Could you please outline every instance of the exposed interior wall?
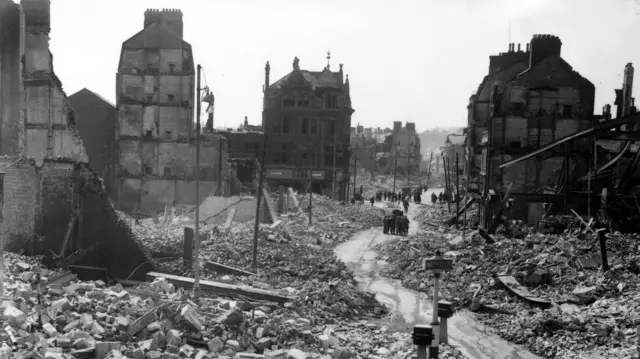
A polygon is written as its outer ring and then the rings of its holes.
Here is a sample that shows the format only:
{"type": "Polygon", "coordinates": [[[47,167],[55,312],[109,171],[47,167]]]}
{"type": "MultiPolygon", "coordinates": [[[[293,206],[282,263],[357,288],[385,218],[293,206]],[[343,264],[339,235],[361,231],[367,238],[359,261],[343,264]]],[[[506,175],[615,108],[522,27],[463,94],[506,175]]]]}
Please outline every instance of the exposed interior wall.
{"type": "Polygon", "coordinates": [[[77,92],[69,97],[70,103],[75,112],[78,131],[88,154],[90,167],[97,172],[104,181],[107,193],[112,196],[114,192],[113,189],[115,169],[115,158],[116,152],[114,135],[115,131],[116,111],[115,107],[88,89],[84,89],[77,92]]]}
{"type": "Polygon", "coordinates": [[[21,125],[21,90],[22,86],[21,77],[22,68],[21,59],[24,52],[22,42],[24,38],[21,34],[24,27],[23,15],[18,5],[9,0],[1,0],[0,5],[0,150],[2,154],[13,155],[20,153],[20,141],[23,129],[21,125]]]}

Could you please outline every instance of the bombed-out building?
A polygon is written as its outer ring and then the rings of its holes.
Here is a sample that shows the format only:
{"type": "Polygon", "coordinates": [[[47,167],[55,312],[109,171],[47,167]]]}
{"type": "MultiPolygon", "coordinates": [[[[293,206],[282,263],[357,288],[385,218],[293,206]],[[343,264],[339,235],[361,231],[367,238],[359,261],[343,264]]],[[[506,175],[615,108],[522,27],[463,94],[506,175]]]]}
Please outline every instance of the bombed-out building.
{"type": "Polygon", "coordinates": [[[304,189],[313,178],[313,192],[332,195],[333,169],[336,168],[336,193],[345,196],[349,169],[349,157],[351,117],[354,112],[351,103],[348,76],[344,76],[342,63],[337,71],[332,71],[329,64],[321,71],[312,71],[301,69],[297,56],[293,62],[292,71],[274,83],[270,83],[270,66],[268,62],[265,68],[264,101],[263,108],[263,128],[267,138],[265,165],[265,175],[269,182],[304,189]]]}
{"type": "MultiPolygon", "coordinates": [[[[486,196],[491,191],[504,193],[509,186],[517,202],[513,214],[534,223],[544,214],[543,198],[530,193],[543,193],[546,186],[555,186],[563,169],[570,168],[570,175],[565,179],[567,184],[585,174],[589,147],[588,140],[580,140],[502,170],[496,168],[502,163],[537,149],[553,141],[591,126],[593,119],[595,89],[593,84],[577,72],[561,55],[562,42],[558,37],[551,35],[535,35],[525,49],[510,43],[507,52],[490,57],[489,71],[470,100],[468,107],[468,132],[469,169],[471,180],[486,196]]],[[[491,216],[491,201],[485,197],[481,223],[487,224],[491,216]]]]}
{"type": "Polygon", "coordinates": [[[183,39],[183,28],[182,11],[173,9],[151,9],[144,12],[144,28],[123,43],[119,61],[116,86],[118,117],[116,125],[116,203],[119,208],[126,211],[137,211],[141,213],[154,213],[171,204],[197,204],[206,196],[225,193],[227,171],[227,140],[222,136],[208,132],[201,135],[200,172],[196,174],[195,157],[195,125],[193,120],[195,99],[195,69],[191,45],[183,39]],[[199,176],[201,198],[195,198],[195,176],[199,176]]]}
{"type": "Polygon", "coordinates": [[[101,178],[88,167],[88,157],[77,130],[75,113],[53,68],[53,56],[49,50],[50,18],[50,0],[23,0],[18,4],[8,0],[0,0],[0,169],[0,202],[2,206],[2,235],[6,250],[44,255],[46,263],[83,264],[107,268],[110,277],[125,277],[140,265],[139,277],[153,267],[137,242],[127,224],[119,219],[105,191],[101,178]]]}
{"type": "Polygon", "coordinates": [[[69,102],[75,113],[76,124],[80,138],[83,142],[89,158],[89,165],[103,180],[108,195],[113,199],[113,186],[115,182],[115,157],[116,153],[115,144],[115,137],[116,109],[115,104],[96,93],[86,88],[85,88],[69,96],[69,102]]]}

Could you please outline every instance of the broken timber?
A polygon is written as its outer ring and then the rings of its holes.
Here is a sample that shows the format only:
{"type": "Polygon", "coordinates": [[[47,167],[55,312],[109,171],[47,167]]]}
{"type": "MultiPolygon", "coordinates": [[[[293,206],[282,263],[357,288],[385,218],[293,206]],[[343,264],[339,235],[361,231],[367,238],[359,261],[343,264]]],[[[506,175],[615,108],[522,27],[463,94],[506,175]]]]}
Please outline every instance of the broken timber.
{"type": "Polygon", "coordinates": [[[206,261],[204,267],[209,270],[221,274],[225,274],[245,276],[257,276],[257,274],[247,271],[228,266],[218,263],[210,261],[206,261]]]}
{"type": "Polygon", "coordinates": [[[461,208],[460,209],[455,216],[454,216],[447,221],[447,224],[451,224],[455,222],[475,201],[475,198],[471,197],[471,198],[467,200],[466,204],[461,208]]]}
{"type": "MultiPolygon", "coordinates": [[[[274,302],[281,304],[292,300],[292,298],[278,294],[274,292],[251,287],[233,285],[229,284],[205,280],[200,280],[200,288],[205,292],[226,296],[240,296],[252,299],[274,302]]],[[[152,281],[158,278],[164,278],[169,282],[176,286],[191,289],[195,280],[191,278],[155,272],[149,272],[147,275],[147,280],[152,281]]]]}
{"type": "Polygon", "coordinates": [[[303,213],[303,212],[300,207],[300,204],[293,189],[290,187],[289,186],[288,190],[290,197],[293,202],[294,206],[299,213],[303,213]]]}
{"type": "Polygon", "coordinates": [[[540,298],[536,296],[532,293],[525,287],[520,284],[514,277],[510,276],[504,276],[498,275],[497,279],[506,289],[520,298],[530,302],[534,304],[545,306],[551,306],[552,303],[550,301],[540,298]]]}
{"type": "Polygon", "coordinates": [[[230,228],[231,225],[235,216],[237,210],[236,207],[233,207],[229,210],[227,218],[224,224],[223,229],[227,229],[230,228]]]}

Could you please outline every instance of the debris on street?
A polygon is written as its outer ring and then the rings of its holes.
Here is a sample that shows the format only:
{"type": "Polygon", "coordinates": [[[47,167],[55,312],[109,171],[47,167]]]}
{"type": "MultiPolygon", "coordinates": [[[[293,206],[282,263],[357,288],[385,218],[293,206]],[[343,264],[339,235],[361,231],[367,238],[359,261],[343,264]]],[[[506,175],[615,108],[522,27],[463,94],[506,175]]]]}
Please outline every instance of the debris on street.
{"type": "Polygon", "coordinates": [[[535,352],[548,358],[582,358],[597,352],[601,354],[599,358],[638,358],[638,326],[640,322],[640,309],[638,235],[625,235],[618,232],[606,234],[609,269],[603,273],[597,237],[574,217],[548,218],[548,222],[565,229],[559,234],[538,233],[538,228],[529,228],[521,223],[514,223],[508,234],[503,231],[490,236],[468,229],[466,238],[462,239],[462,227],[442,225],[446,205],[427,206],[417,218],[423,222],[423,231],[408,240],[382,244],[378,249],[379,256],[391,263],[381,274],[402,281],[407,288],[429,293],[433,286],[424,282],[420,259],[440,250],[445,257],[454,260],[453,270],[443,275],[441,295],[458,309],[469,309],[476,312],[478,317],[505,339],[525,345],[535,352]],[[490,245],[483,236],[496,241],[490,245]]]}

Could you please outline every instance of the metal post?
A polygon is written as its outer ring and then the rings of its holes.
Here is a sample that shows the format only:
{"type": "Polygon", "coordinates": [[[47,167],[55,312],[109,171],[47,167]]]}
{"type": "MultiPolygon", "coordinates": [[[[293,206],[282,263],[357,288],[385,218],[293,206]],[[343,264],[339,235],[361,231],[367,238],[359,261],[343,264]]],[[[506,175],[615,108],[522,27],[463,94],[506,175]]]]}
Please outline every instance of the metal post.
{"type": "Polygon", "coordinates": [[[428,168],[426,183],[425,195],[428,190],[429,180],[431,173],[431,169],[433,156],[433,152],[430,153],[430,158],[428,168]]]}
{"type": "Polygon", "coordinates": [[[446,194],[449,190],[449,181],[447,169],[447,162],[444,155],[444,151],[442,154],[443,163],[443,167],[445,176],[445,199],[447,202],[449,214],[451,211],[451,206],[450,202],[447,197],[446,194]]]}
{"type": "Polygon", "coordinates": [[[263,135],[262,158],[261,157],[260,169],[257,198],[256,207],[256,212],[254,224],[253,248],[252,259],[252,269],[254,273],[257,273],[257,259],[258,239],[259,223],[260,213],[262,201],[263,183],[265,157],[267,137],[266,131],[263,135]]]}
{"type": "Polygon", "coordinates": [[[467,173],[466,177],[464,201],[465,211],[464,209],[463,229],[462,240],[465,241],[466,235],[467,213],[468,207],[467,207],[469,188],[469,179],[470,177],[467,171],[469,171],[468,165],[468,161],[465,161],[465,171],[463,172],[467,173]]]}
{"type": "Polygon", "coordinates": [[[336,142],[334,138],[333,151],[333,155],[332,184],[332,199],[335,200],[335,196],[336,178],[336,150],[337,152],[336,146],[336,142]]]}
{"type": "Polygon", "coordinates": [[[429,350],[429,359],[438,359],[439,349],[439,338],[440,334],[438,316],[439,289],[439,283],[440,273],[435,272],[434,275],[434,286],[433,307],[432,324],[434,339],[431,346],[429,350]]]}
{"type": "Polygon", "coordinates": [[[355,199],[356,191],[356,186],[357,168],[357,157],[354,153],[354,167],[353,174],[354,172],[353,181],[353,191],[354,197],[355,199]]]}
{"type": "Polygon", "coordinates": [[[598,233],[601,254],[602,268],[603,272],[605,272],[609,270],[609,266],[608,262],[606,244],[606,238],[604,233],[601,229],[598,233]]]}
{"type": "Polygon", "coordinates": [[[569,212],[569,171],[570,166],[569,165],[569,142],[564,147],[565,154],[564,155],[564,172],[565,176],[564,193],[564,213],[566,216],[569,212]]]}
{"type": "Polygon", "coordinates": [[[395,194],[396,183],[397,165],[397,153],[396,153],[394,165],[394,175],[393,180],[394,178],[393,185],[393,193],[395,194]]]}
{"type": "Polygon", "coordinates": [[[459,202],[460,198],[459,193],[459,155],[460,154],[456,153],[456,160],[455,167],[456,173],[455,171],[456,177],[455,175],[456,181],[456,197],[455,195],[454,199],[456,202],[456,229],[459,229],[459,212],[460,208],[459,207],[460,203],[459,202]]]}
{"type": "Polygon", "coordinates": [[[310,179],[309,186],[309,213],[308,217],[309,221],[308,225],[311,226],[313,225],[312,216],[312,202],[313,196],[312,183],[313,179],[310,179]]]}
{"type": "Polygon", "coordinates": [[[200,125],[201,102],[201,72],[202,68],[200,64],[197,67],[197,86],[196,109],[196,125],[195,144],[196,148],[195,161],[195,175],[196,179],[195,185],[196,207],[195,206],[194,254],[193,264],[194,276],[194,284],[193,291],[194,297],[198,295],[200,276],[200,263],[199,259],[200,249],[199,224],[199,209],[200,199],[199,195],[200,165],[200,131],[201,123],[200,125]]]}

